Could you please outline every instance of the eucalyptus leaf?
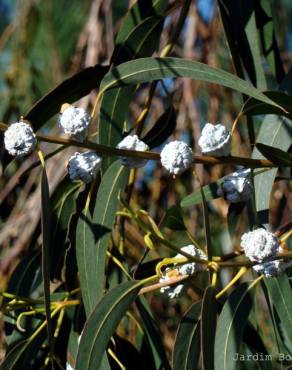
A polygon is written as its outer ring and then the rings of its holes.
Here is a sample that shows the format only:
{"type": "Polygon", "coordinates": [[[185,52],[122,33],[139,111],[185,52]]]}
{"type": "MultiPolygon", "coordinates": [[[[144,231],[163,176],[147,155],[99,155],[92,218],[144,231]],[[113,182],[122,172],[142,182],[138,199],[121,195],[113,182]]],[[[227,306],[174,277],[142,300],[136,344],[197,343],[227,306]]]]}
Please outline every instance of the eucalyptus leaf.
{"type": "Polygon", "coordinates": [[[141,281],[129,281],[117,286],[108,292],[97,304],[93,311],[88,318],[81,336],[76,362],[76,370],[101,370],[101,359],[104,355],[109,341],[111,337],[114,333],[120,321],[125,314],[130,305],[135,299],[142,284],[141,281]]]}
{"type": "Polygon", "coordinates": [[[186,77],[207,82],[218,84],[225,86],[271,105],[278,106],[278,105],[249,83],[232,74],[222,70],[208,66],[208,65],[194,61],[178,58],[167,57],[165,58],[142,58],[124,63],[109,71],[101,82],[100,89],[103,93],[107,90],[131,84],[143,83],[170,77],[186,77]]]}
{"type": "Polygon", "coordinates": [[[267,145],[260,143],[256,143],[256,148],[268,159],[274,163],[279,166],[286,166],[291,167],[292,165],[292,156],[288,153],[280,149],[267,145]]]}
{"type": "Polygon", "coordinates": [[[205,290],[202,302],[201,313],[201,345],[202,361],[202,365],[204,370],[214,370],[214,350],[215,338],[214,334],[216,331],[216,325],[217,311],[216,296],[214,287],[210,286],[205,290]]]}
{"type": "Polygon", "coordinates": [[[34,130],[38,130],[43,125],[53,116],[59,112],[62,104],[65,103],[72,103],[86,95],[87,95],[94,89],[98,88],[101,80],[110,68],[108,66],[104,66],[96,65],[96,66],[87,68],[73,76],[67,79],[42,98],[25,114],[24,119],[28,120],[33,126],[34,130]]]}
{"type": "Polygon", "coordinates": [[[94,210],[92,218],[89,209],[89,203],[85,208],[79,218],[77,227],[76,244],[77,261],[80,277],[80,282],[85,309],[88,317],[93,309],[97,301],[101,296],[103,292],[105,281],[105,265],[106,253],[116,215],[117,208],[119,203],[118,196],[125,186],[128,178],[128,169],[122,166],[116,160],[109,168],[103,177],[94,203],[94,210]]]}
{"type": "Polygon", "coordinates": [[[181,319],[176,336],[173,354],[173,370],[192,370],[197,368],[200,355],[200,322],[201,306],[201,302],[196,302],[191,306],[181,319]]]}
{"type": "Polygon", "coordinates": [[[252,307],[252,303],[251,292],[254,286],[254,283],[243,283],[234,290],[227,299],[224,305],[218,320],[215,341],[215,370],[232,370],[237,368],[237,362],[233,359],[239,352],[242,335],[248,319],[248,317],[252,307]]]}
{"type": "Polygon", "coordinates": [[[43,279],[44,301],[46,317],[47,325],[48,339],[51,353],[53,350],[53,336],[51,318],[50,295],[50,259],[51,237],[51,208],[50,201],[49,188],[47,176],[45,168],[44,167],[42,171],[41,186],[41,219],[42,241],[42,273],[43,279]]]}
{"type": "MultiPolygon", "coordinates": [[[[98,139],[100,144],[111,146],[115,146],[121,141],[124,127],[124,123],[127,117],[128,108],[136,90],[136,86],[129,86],[127,87],[122,87],[116,90],[107,92],[103,95],[101,103],[100,112],[99,134],[98,139]]],[[[120,42],[115,47],[111,61],[112,65],[118,65],[128,60],[149,56],[156,50],[162,29],[164,18],[154,15],[142,20],[137,25],[128,30],[128,34],[124,35],[123,39],[119,38],[120,42]]],[[[105,169],[113,162],[113,158],[108,157],[103,160],[103,169],[105,169]]],[[[166,4],[167,0],[160,0],[160,3],[166,4]]]]}
{"type": "Polygon", "coordinates": [[[157,147],[163,143],[168,137],[172,135],[176,128],[176,114],[174,109],[171,105],[159,118],[152,128],[148,131],[146,135],[142,137],[142,141],[143,141],[148,145],[150,149],[157,147]]]}

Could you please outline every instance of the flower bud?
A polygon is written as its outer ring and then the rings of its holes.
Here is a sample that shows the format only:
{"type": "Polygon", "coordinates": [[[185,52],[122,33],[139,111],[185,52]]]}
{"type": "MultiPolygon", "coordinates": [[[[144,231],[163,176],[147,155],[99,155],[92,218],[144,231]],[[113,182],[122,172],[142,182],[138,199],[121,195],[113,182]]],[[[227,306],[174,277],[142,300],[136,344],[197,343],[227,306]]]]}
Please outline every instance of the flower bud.
{"type": "Polygon", "coordinates": [[[71,181],[80,179],[85,183],[89,183],[95,179],[98,171],[101,168],[102,158],[100,157],[94,152],[86,151],[88,152],[80,153],[76,152],[69,160],[68,165],[68,170],[71,181]]]}
{"type": "MultiPolygon", "coordinates": [[[[139,139],[137,135],[127,135],[117,146],[117,148],[120,149],[130,150],[137,151],[148,151],[149,149],[148,145],[139,139]]],[[[126,157],[119,157],[120,160],[122,164],[123,165],[127,167],[134,168],[138,168],[142,167],[147,163],[147,159],[140,158],[126,157]]]]}
{"type": "Polygon", "coordinates": [[[275,256],[279,251],[279,245],[278,240],[273,233],[269,232],[262,228],[260,228],[253,231],[243,234],[241,238],[241,245],[244,249],[245,254],[251,261],[258,262],[262,262],[275,256]]]}
{"type": "Polygon", "coordinates": [[[200,147],[203,154],[213,156],[228,156],[230,153],[231,136],[229,132],[225,126],[221,124],[214,125],[210,123],[206,123],[201,133],[198,143],[200,147]]]}
{"type": "Polygon", "coordinates": [[[32,152],[36,146],[37,140],[32,128],[28,123],[21,121],[12,124],[8,127],[4,134],[4,144],[6,149],[10,155],[18,157],[22,157],[32,152]]]}
{"type": "Polygon", "coordinates": [[[232,203],[245,202],[251,198],[253,189],[252,184],[250,180],[250,170],[248,169],[246,170],[240,170],[235,172],[230,175],[226,176],[223,181],[220,185],[217,192],[218,196],[220,196],[232,203]]]}
{"type": "Polygon", "coordinates": [[[176,175],[180,174],[186,170],[191,166],[193,158],[192,151],[191,149],[185,142],[176,140],[166,144],[161,153],[161,162],[163,167],[168,170],[171,174],[176,175]]]}

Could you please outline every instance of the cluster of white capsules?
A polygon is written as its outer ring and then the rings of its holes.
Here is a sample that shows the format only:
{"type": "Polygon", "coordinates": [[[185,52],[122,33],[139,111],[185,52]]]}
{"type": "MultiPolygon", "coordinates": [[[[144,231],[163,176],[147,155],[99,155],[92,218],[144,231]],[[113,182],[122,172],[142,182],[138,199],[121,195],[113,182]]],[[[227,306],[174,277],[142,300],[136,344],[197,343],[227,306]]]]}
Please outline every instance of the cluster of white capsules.
{"type": "Polygon", "coordinates": [[[292,262],[286,262],[280,259],[273,260],[278,253],[282,253],[283,250],[279,244],[278,240],[273,233],[269,232],[262,228],[260,228],[244,234],[243,233],[241,240],[241,245],[243,248],[246,256],[253,262],[257,262],[258,263],[252,267],[256,272],[264,274],[267,277],[271,277],[276,276],[280,274],[287,268],[291,266],[292,262]]]}
{"type": "MultiPolygon", "coordinates": [[[[197,272],[203,270],[202,265],[194,262],[190,262],[182,265],[174,269],[167,268],[164,272],[159,281],[161,283],[166,283],[170,281],[174,278],[180,276],[192,275],[197,272]]],[[[167,294],[169,298],[173,299],[178,297],[182,294],[186,287],[186,284],[178,284],[174,285],[170,285],[164,286],[159,290],[163,293],[167,294]]],[[[193,245],[188,245],[181,248],[182,251],[190,255],[198,258],[204,260],[208,260],[204,252],[193,245]]],[[[181,254],[177,254],[173,259],[179,259],[185,257],[181,254]]]]}

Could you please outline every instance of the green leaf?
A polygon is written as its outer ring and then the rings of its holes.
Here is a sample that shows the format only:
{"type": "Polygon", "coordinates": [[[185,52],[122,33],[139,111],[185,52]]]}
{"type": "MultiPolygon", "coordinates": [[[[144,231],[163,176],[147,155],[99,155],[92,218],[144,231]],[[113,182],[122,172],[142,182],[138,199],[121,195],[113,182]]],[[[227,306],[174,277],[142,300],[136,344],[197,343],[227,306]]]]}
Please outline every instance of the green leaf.
{"type": "Polygon", "coordinates": [[[151,149],[157,147],[163,143],[168,137],[172,135],[176,128],[176,113],[173,107],[171,106],[159,117],[157,121],[154,125],[147,133],[142,139],[151,149]]]}
{"type": "Polygon", "coordinates": [[[285,113],[282,109],[270,105],[252,98],[247,99],[245,103],[242,108],[242,114],[250,115],[255,115],[276,114],[281,115],[291,119],[292,117],[291,109],[292,105],[292,98],[284,92],[280,91],[267,91],[263,93],[265,95],[275,102],[280,106],[284,108],[287,113],[285,113]]]}
{"type": "Polygon", "coordinates": [[[18,362],[21,356],[27,349],[29,342],[29,340],[26,340],[19,342],[6,356],[3,362],[2,362],[0,366],[0,370],[10,370],[15,369],[15,366],[18,366],[18,362]]]}
{"type": "MultiPolygon", "coordinates": [[[[122,87],[113,91],[109,91],[104,94],[102,98],[100,110],[99,135],[99,143],[105,145],[114,147],[121,141],[123,132],[124,124],[129,110],[128,108],[135,92],[136,86],[129,86],[127,87],[122,87]]],[[[113,54],[112,61],[113,65],[117,65],[128,60],[151,55],[157,47],[161,32],[163,23],[163,17],[152,16],[141,21],[138,25],[131,29],[121,44],[117,45],[113,54]]],[[[115,160],[111,157],[106,157],[103,162],[103,168],[105,169],[115,160]]],[[[160,0],[162,3],[166,0],[160,0]]]]}
{"type": "Polygon", "coordinates": [[[143,282],[139,281],[129,281],[117,286],[108,292],[97,304],[95,308],[89,317],[86,323],[81,336],[76,362],[76,370],[100,370],[101,368],[100,360],[103,356],[106,350],[109,340],[114,333],[120,321],[125,314],[131,304],[135,299],[143,282]]]}
{"type": "Polygon", "coordinates": [[[80,188],[82,184],[81,182],[73,182],[66,176],[58,186],[51,198],[52,206],[52,222],[51,239],[52,239],[50,252],[51,268],[51,279],[57,278],[61,281],[61,274],[66,251],[66,242],[70,221],[72,216],[76,210],[76,199],[80,188]]]}
{"type": "Polygon", "coordinates": [[[176,205],[174,205],[166,211],[165,215],[162,222],[161,227],[166,227],[172,230],[186,230],[186,226],[185,226],[180,207],[176,205]]]}
{"type": "Polygon", "coordinates": [[[218,320],[215,341],[215,370],[232,370],[237,368],[237,363],[234,359],[235,354],[240,352],[239,350],[243,332],[247,322],[252,306],[252,302],[251,291],[256,283],[253,282],[251,283],[244,283],[237,287],[230,295],[224,305],[218,320]]]}
{"type": "Polygon", "coordinates": [[[50,258],[51,236],[51,211],[49,189],[48,181],[45,168],[44,167],[42,171],[41,186],[41,221],[42,243],[42,272],[43,280],[44,300],[47,325],[48,337],[51,353],[53,349],[53,336],[51,319],[50,298],[50,258]]]}
{"type": "Polygon", "coordinates": [[[87,205],[78,220],[76,246],[77,261],[80,277],[80,282],[83,300],[87,316],[91,313],[98,299],[102,294],[104,288],[105,278],[105,265],[106,253],[112,230],[118,205],[119,203],[118,198],[119,192],[126,186],[129,170],[122,166],[116,161],[111,165],[102,178],[95,202],[95,206],[92,218],[87,205]]]}
{"type": "Polygon", "coordinates": [[[197,368],[200,355],[200,324],[201,302],[196,302],[191,306],[182,318],[180,323],[178,329],[175,341],[173,355],[173,370],[192,370],[197,368]]]}
{"type": "Polygon", "coordinates": [[[287,275],[284,274],[276,278],[265,279],[264,282],[267,288],[272,302],[283,325],[283,329],[285,332],[290,342],[292,343],[292,292],[290,284],[287,275]]]}
{"type": "Polygon", "coordinates": [[[275,13],[272,4],[270,0],[260,0],[258,5],[256,8],[256,20],[257,26],[260,32],[260,38],[263,55],[265,56],[268,62],[271,69],[273,75],[276,79],[279,84],[285,76],[285,73],[283,65],[280,54],[280,52],[275,33],[275,28],[274,24],[276,24],[273,18],[275,13]]]}
{"type": "MultiPolygon", "coordinates": [[[[282,150],[287,151],[291,144],[291,139],[292,121],[284,117],[273,115],[267,115],[263,120],[256,142],[271,146],[282,150]]],[[[270,196],[276,175],[278,169],[273,169],[259,175],[254,178],[255,196],[256,209],[260,223],[265,224],[269,224],[269,214],[270,196]]],[[[291,85],[292,73],[289,73],[282,82],[281,89],[286,90],[290,93],[292,92],[291,85]]],[[[257,148],[253,149],[252,158],[257,159],[261,159],[265,157],[259,152],[257,148]]]]}
{"type": "Polygon", "coordinates": [[[207,251],[208,259],[211,260],[215,252],[213,242],[212,244],[211,233],[210,221],[209,217],[208,206],[207,202],[205,198],[204,192],[202,187],[200,184],[200,189],[202,200],[203,215],[204,223],[205,238],[206,242],[207,251]]]}
{"type": "Polygon", "coordinates": [[[292,156],[288,153],[280,149],[267,145],[260,143],[256,143],[256,148],[268,159],[274,163],[279,166],[292,166],[292,156]]]}
{"type": "Polygon", "coordinates": [[[240,222],[240,216],[242,213],[244,209],[246,204],[244,202],[240,202],[238,203],[230,203],[229,207],[228,208],[227,221],[229,234],[232,241],[232,238],[236,235],[236,231],[237,227],[240,222]]]}
{"type": "Polygon", "coordinates": [[[8,285],[7,292],[20,296],[25,297],[30,297],[31,294],[36,286],[35,282],[38,280],[37,276],[39,272],[41,261],[40,256],[40,250],[33,253],[23,258],[17,266],[10,278],[8,285]]]}
{"type": "Polygon", "coordinates": [[[149,306],[146,300],[142,295],[136,299],[136,304],[138,309],[141,316],[142,321],[144,325],[145,336],[150,349],[153,356],[156,369],[166,370],[170,370],[170,368],[162,341],[158,323],[155,320],[152,314],[149,306]]]}
{"type": "Polygon", "coordinates": [[[161,15],[165,12],[168,2],[159,0],[148,0],[142,2],[140,1],[136,2],[130,9],[126,15],[122,24],[119,30],[116,38],[115,43],[118,44],[122,43],[127,37],[131,30],[135,28],[142,20],[151,16],[156,16],[161,15]]]}
{"type": "Polygon", "coordinates": [[[202,302],[201,315],[201,338],[202,360],[203,370],[214,370],[214,348],[215,338],[214,334],[216,331],[216,325],[217,311],[216,296],[214,287],[210,286],[205,290],[202,302]]]}
{"type": "Polygon", "coordinates": [[[217,84],[231,88],[237,91],[274,106],[278,105],[267,97],[259,90],[254,87],[249,83],[225,71],[211,67],[205,64],[194,61],[187,60],[179,58],[144,58],[124,63],[117,67],[110,70],[104,78],[100,86],[101,91],[105,92],[106,90],[131,84],[143,83],[170,77],[186,77],[194,79],[217,84]]]}
{"type": "Polygon", "coordinates": [[[25,114],[24,119],[28,120],[32,124],[35,131],[39,129],[43,125],[53,116],[59,112],[62,104],[66,102],[68,103],[72,103],[87,95],[94,89],[98,88],[101,80],[110,68],[107,66],[94,65],[94,67],[90,67],[83,70],[70,78],[67,79],[42,98],[25,114]]]}
{"type": "MultiPolygon", "coordinates": [[[[222,183],[224,178],[222,178],[222,179],[204,186],[202,187],[203,193],[204,191],[205,200],[208,201],[218,198],[217,192],[220,184],[222,183]]],[[[181,207],[188,207],[202,203],[202,195],[201,190],[197,190],[189,195],[182,199],[181,204],[180,202],[181,207]]]]}

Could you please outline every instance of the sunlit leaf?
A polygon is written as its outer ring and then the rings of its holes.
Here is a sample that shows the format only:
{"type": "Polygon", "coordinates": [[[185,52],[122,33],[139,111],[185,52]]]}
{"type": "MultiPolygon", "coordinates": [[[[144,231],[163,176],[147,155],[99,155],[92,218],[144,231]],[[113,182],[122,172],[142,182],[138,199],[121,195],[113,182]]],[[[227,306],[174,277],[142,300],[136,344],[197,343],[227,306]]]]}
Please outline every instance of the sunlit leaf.
{"type": "Polygon", "coordinates": [[[106,90],[131,84],[143,83],[170,77],[186,77],[207,82],[216,83],[225,86],[269,104],[279,106],[268,98],[259,90],[254,87],[249,83],[228,72],[208,66],[208,65],[194,61],[187,60],[179,58],[174,58],[168,57],[166,58],[143,58],[124,63],[117,67],[110,70],[104,78],[100,86],[102,93],[106,90]]]}

